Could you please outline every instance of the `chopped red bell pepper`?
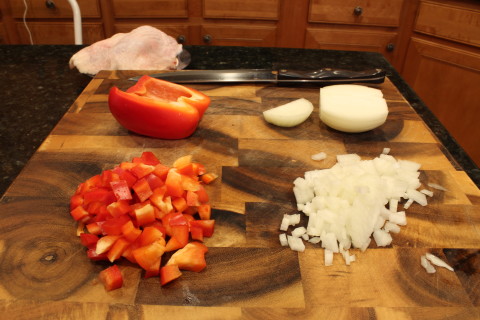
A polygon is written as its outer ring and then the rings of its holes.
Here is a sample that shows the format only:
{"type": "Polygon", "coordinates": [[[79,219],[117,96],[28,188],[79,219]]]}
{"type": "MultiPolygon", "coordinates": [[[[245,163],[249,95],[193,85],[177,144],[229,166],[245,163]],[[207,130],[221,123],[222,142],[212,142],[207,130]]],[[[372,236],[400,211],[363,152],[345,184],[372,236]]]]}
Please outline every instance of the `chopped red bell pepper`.
{"type": "Polygon", "coordinates": [[[73,218],[78,221],[77,233],[82,243],[87,249],[87,255],[92,261],[106,260],[112,262],[123,257],[133,263],[141,266],[145,271],[145,277],[160,276],[162,284],[169,282],[180,276],[180,269],[198,271],[202,270],[206,264],[204,256],[207,248],[199,242],[212,235],[215,223],[211,218],[211,209],[208,195],[200,178],[205,174],[205,169],[202,165],[192,162],[192,156],[183,156],[176,160],[172,168],[162,164],[152,152],[144,152],[141,157],[136,157],[130,162],[124,162],[110,170],[106,170],[101,174],[92,177],[79,185],[70,201],[70,212],[73,218]],[[161,267],[163,253],[175,251],[167,266],[161,267]]]}
{"type": "Polygon", "coordinates": [[[205,254],[209,249],[203,244],[199,242],[190,242],[185,246],[174,253],[169,260],[166,265],[178,265],[179,269],[184,270],[199,272],[206,267],[205,254]]]}
{"type": "Polygon", "coordinates": [[[112,181],[111,180],[110,185],[115,196],[118,201],[123,200],[131,200],[132,198],[130,188],[126,180],[119,180],[117,181],[112,181]]]}
{"type": "Polygon", "coordinates": [[[100,280],[103,284],[106,290],[109,291],[122,287],[123,283],[123,277],[121,272],[117,265],[114,265],[100,272],[99,277],[100,280]]]}
{"type": "Polygon", "coordinates": [[[160,269],[160,281],[162,286],[180,277],[182,274],[178,266],[179,265],[168,265],[170,266],[165,266],[160,269]]]}
{"type": "Polygon", "coordinates": [[[120,124],[129,130],[143,135],[165,139],[181,139],[190,136],[196,129],[200,120],[210,103],[210,98],[199,91],[166,81],[153,78],[146,75],[139,79],[137,83],[125,92],[113,86],[110,91],[108,101],[109,107],[112,114],[120,124]]]}

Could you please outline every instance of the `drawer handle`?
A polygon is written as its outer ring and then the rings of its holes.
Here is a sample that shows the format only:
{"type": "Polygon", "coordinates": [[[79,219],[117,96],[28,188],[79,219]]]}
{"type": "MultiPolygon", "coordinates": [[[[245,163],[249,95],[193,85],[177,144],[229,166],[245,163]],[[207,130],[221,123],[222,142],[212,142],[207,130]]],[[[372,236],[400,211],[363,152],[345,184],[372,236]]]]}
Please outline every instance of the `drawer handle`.
{"type": "Polygon", "coordinates": [[[178,35],[177,38],[177,42],[180,44],[182,44],[186,42],[186,37],[183,35],[178,35]]]}
{"type": "Polygon", "coordinates": [[[212,40],[212,36],[208,34],[203,36],[203,41],[206,43],[210,43],[212,40]]]}
{"type": "Polygon", "coordinates": [[[49,9],[55,9],[56,7],[55,3],[51,0],[46,0],[45,3],[46,7],[49,9]]]}
{"type": "Polygon", "coordinates": [[[353,12],[355,16],[360,16],[363,12],[363,8],[359,6],[358,6],[354,8],[353,12]]]}
{"type": "Polygon", "coordinates": [[[388,43],[390,44],[387,44],[386,49],[389,53],[390,52],[394,51],[395,47],[396,46],[392,43],[388,43]]]}

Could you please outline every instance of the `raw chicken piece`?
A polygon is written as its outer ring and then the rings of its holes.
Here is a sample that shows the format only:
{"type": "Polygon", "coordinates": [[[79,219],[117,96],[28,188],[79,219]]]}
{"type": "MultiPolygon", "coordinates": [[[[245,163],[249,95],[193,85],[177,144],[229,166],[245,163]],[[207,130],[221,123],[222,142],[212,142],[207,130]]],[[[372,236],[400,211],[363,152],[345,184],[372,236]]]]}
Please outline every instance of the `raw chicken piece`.
{"type": "Polygon", "coordinates": [[[175,39],[169,36],[163,32],[151,26],[141,26],[128,33],[118,33],[107,39],[95,43],[82,49],[71,57],[69,64],[71,69],[75,67],[82,73],[94,75],[101,70],[162,70],[175,69],[178,63],[177,55],[182,51],[182,45],[177,43],[175,39]]]}

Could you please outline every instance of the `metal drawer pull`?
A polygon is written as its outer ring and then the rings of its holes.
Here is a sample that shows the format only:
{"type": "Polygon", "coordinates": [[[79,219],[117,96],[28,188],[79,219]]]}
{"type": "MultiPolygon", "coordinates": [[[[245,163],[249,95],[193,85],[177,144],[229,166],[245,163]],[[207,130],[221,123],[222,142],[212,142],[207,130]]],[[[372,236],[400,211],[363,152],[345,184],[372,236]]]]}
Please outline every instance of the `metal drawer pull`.
{"type": "Polygon", "coordinates": [[[51,0],[46,0],[45,3],[46,7],[49,9],[55,9],[56,7],[55,3],[51,0]]]}
{"type": "Polygon", "coordinates": [[[354,15],[359,16],[363,13],[363,11],[362,7],[358,6],[356,7],[355,7],[353,11],[354,15]]]}

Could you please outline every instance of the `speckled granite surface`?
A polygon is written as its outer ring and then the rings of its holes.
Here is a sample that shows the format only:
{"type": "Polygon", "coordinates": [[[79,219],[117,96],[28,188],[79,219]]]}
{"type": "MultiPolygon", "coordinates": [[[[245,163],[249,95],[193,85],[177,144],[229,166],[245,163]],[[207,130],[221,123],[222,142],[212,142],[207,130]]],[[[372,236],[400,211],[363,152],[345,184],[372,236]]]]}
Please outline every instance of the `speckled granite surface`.
{"type": "MultiPolygon", "coordinates": [[[[52,46],[2,45],[0,49],[0,106],[1,110],[0,123],[0,195],[2,195],[32,155],[91,79],[75,70],[69,70],[68,63],[70,57],[82,47],[72,45],[66,46],[52,46]]],[[[447,148],[444,152],[452,154],[452,160],[465,170],[476,184],[480,187],[480,171],[438,122],[428,109],[391,66],[380,54],[375,53],[274,48],[219,47],[200,46],[184,46],[192,55],[192,60],[187,69],[271,68],[282,68],[299,69],[331,67],[354,69],[385,68],[389,77],[447,148]]]]}

